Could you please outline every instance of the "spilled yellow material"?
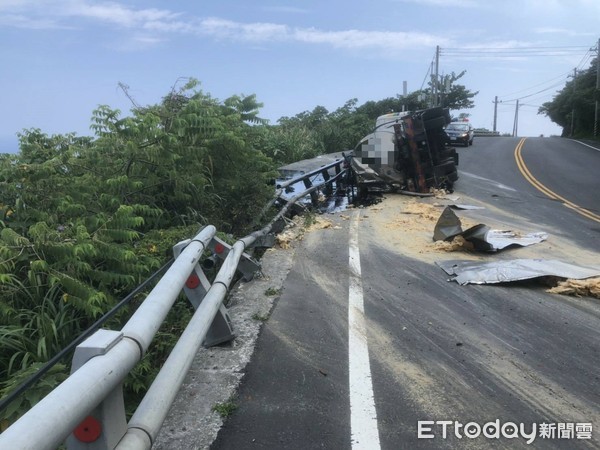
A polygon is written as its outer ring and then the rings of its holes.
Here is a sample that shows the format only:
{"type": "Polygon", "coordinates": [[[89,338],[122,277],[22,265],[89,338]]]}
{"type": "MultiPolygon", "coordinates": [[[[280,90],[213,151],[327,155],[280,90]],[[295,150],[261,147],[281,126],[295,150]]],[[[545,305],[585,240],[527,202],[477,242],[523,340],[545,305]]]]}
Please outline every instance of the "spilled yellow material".
{"type": "Polygon", "coordinates": [[[572,279],[568,279],[564,281],[560,281],[557,286],[547,290],[547,292],[558,294],[576,296],[586,296],[600,298],[600,277],[599,277],[580,280],[572,279]]]}

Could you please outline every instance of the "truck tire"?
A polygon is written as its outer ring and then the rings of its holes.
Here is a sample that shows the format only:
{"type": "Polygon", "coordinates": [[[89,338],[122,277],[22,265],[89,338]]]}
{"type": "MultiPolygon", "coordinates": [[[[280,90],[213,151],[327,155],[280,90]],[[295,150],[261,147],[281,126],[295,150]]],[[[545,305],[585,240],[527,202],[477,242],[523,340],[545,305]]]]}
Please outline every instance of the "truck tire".
{"type": "Polygon", "coordinates": [[[443,116],[437,117],[424,121],[424,126],[425,130],[441,129],[442,128],[447,125],[446,124],[446,119],[443,116]]]}
{"type": "Polygon", "coordinates": [[[456,167],[453,159],[448,159],[450,160],[447,160],[441,164],[435,166],[434,169],[434,173],[437,178],[443,177],[446,176],[451,173],[456,172],[456,167]]]}

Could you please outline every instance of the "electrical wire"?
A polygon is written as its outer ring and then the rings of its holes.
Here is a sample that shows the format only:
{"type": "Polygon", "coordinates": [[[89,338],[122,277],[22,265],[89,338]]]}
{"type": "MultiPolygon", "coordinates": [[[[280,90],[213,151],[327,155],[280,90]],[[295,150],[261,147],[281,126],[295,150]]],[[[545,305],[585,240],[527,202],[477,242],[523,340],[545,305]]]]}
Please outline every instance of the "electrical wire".
{"type": "Polygon", "coordinates": [[[431,72],[432,65],[435,59],[435,54],[434,56],[431,63],[429,65],[428,63],[428,68],[422,83],[420,89],[422,91],[426,81],[431,72]]]}
{"type": "Polygon", "coordinates": [[[561,82],[567,79],[565,78],[570,75],[572,71],[569,71],[565,73],[546,81],[540,83],[521,90],[501,95],[498,97],[507,97],[526,92],[534,88],[545,85],[546,84],[554,81],[561,78],[561,82]]]}
{"type": "MultiPolygon", "coordinates": [[[[521,58],[533,56],[572,56],[575,54],[583,53],[582,59],[576,68],[581,68],[588,62],[597,49],[584,46],[521,46],[519,47],[472,47],[440,48],[439,50],[441,55],[450,56],[458,56],[476,58],[521,58]]],[[[549,80],[521,90],[500,96],[498,97],[512,97],[518,94],[525,93],[533,89],[554,81],[560,78],[560,81],[542,89],[532,93],[508,100],[499,100],[499,104],[506,104],[512,102],[533,97],[563,85],[567,81],[570,71],[549,80]]]]}
{"type": "Polygon", "coordinates": [[[563,84],[562,80],[560,83],[557,83],[551,86],[531,94],[508,100],[502,102],[509,102],[523,99],[531,97],[547,91],[556,87],[563,85],[563,84]]]}
{"type": "Polygon", "coordinates": [[[473,47],[451,48],[440,48],[440,53],[444,55],[459,56],[499,56],[503,57],[510,56],[550,56],[571,55],[575,52],[581,52],[582,53],[589,52],[589,47],[585,46],[568,46],[546,47],[526,47],[473,47]]]}

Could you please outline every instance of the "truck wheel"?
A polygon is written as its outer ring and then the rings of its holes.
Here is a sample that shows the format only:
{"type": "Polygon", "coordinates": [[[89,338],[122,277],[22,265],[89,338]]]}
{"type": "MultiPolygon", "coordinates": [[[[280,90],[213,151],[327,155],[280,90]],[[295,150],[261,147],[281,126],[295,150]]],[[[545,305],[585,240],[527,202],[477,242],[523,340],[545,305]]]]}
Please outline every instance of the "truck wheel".
{"type": "Polygon", "coordinates": [[[446,121],[444,117],[435,117],[435,118],[424,121],[424,126],[425,130],[430,130],[438,128],[442,128],[446,125],[446,121]]]}
{"type": "Polygon", "coordinates": [[[435,166],[434,169],[434,173],[437,178],[442,177],[452,173],[452,172],[456,172],[456,167],[453,159],[445,161],[441,164],[435,166]]]}

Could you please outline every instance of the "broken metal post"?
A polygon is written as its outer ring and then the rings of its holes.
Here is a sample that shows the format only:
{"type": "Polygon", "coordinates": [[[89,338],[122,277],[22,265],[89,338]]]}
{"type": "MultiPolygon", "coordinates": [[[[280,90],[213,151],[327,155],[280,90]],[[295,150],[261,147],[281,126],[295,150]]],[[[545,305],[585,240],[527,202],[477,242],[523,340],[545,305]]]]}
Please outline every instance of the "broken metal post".
{"type": "MultiPolygon", "coordinates": [[[[314,190],[310,192],[311,199],[313,206],[317,207],[318,205],[318,195],[316,191],[317,190],[314,190]]],[[[303,181],[304,185],[307,190],[313,187],[311,180],[308,178],[304,178],[303,181]]]]}
{"type": "Polygon", "coordinates": [[[325,196],[330,196],[333,192],[333,188],[332,183],[328,183],[330,179],[330,177],[329,173],[327,169],[324,169],[321,173],[322,176],[326,184],[323,189],[323,192],[325,196]]]}

